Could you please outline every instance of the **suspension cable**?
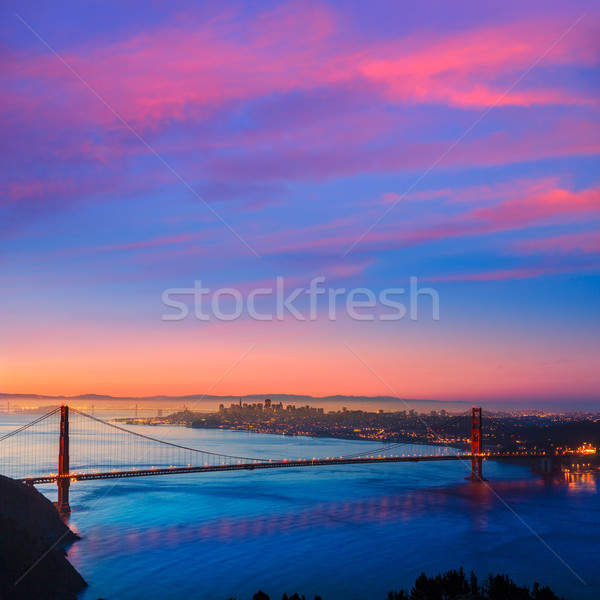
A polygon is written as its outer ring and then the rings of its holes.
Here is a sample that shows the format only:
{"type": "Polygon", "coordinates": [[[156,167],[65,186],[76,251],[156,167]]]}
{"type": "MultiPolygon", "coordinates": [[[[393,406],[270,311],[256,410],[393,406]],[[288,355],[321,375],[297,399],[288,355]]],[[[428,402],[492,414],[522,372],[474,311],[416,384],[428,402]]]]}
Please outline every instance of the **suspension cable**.
{"type": "Polygon", "coordinates": [[[57,413],[61,409],[58,407],[53,410],[49,412],[35,420],[21,427],[6,434],[0,438],[0,442],[25,430],[35,425],[49,417],[57,413]]]}
{"type": "Polygon", "coordinates": [[[107,426],[120,431],[140,438],[176,448],[189,451],[206,454],[223,458],[228,458],[241,460],[260,461],[264,461],[269,459],[260,458],[244,457],[222,454],[188,447],[178,444],[159,439],[132,431],[114,424],[84,413],[72,407],[71,410],[83,416],[107,426]]]}
{"type": "MultiPolygon", "coordinates": [[[[366,451],[345,455],[344,454],[343,458],[352,458],[367,455],[379,453],[393,449],[399,447],[406,445],[414,444],[417,442],[411,441],[406,441],[386,445],[381,447],[366,451]]],[[[469,411],[466,412],[454,417],[445,423],[441,426],[437,428],[432,430],[435,434],[450,424],[469,415],[469,411]]]]}

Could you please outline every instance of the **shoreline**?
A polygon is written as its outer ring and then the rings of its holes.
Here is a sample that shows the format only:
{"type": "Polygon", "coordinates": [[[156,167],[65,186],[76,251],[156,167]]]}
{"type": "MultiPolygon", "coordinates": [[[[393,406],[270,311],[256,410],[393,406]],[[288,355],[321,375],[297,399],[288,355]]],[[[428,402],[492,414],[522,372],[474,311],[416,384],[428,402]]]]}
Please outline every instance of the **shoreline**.
{"type": "Polygon", "coordinates": [[[191,424],[167,422],[154,422],[156,418],[152,418],[123,418],[111,419],[111,422],[130,425],[140,425],[156,427],[167,426],[185,427],[189,429],[212,430],[218,430],[245,433],[264,435],[271,435],[279,437],[296,437],[345,441],[354,441],[376,443],[383,445],[401,444],[404,445],[426,445],[446,448],[450,448],[457,451],[461,451],[467,449],[467,444],[463,447],[458,446],[441,442],[422,440],[413,440],[409,441],[385,438],[385,439],[378,438],[374,439],[361,437],[350,434],[348,436],[330,435],[315,433],[292,433],[269,431],[260,431],[247,428],[239,428],[220,426],[216,427],[204,426],[196,426],[191,424]]]}

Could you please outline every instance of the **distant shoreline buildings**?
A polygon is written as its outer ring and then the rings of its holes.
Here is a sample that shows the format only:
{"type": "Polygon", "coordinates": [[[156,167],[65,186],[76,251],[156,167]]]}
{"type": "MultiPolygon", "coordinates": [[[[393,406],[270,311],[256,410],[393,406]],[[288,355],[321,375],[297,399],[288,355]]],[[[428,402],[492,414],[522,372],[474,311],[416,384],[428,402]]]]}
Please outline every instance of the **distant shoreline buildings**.
{"type": "Polygon", "coordinates": [[[229,407],[225,407],[224,404],[220,404],[218,412],[222,414],[230,412],[236,413],[242,411],[253,412],[274,413],[283,411],[310,414],[324,414],[324,408],[307,405],[296,407],[295,404],[289,404],[284,407],[283,402],[274,403],[267,397],[263,403],[243,403],[240,398],[239,403],[231,403],[229,407]]]}

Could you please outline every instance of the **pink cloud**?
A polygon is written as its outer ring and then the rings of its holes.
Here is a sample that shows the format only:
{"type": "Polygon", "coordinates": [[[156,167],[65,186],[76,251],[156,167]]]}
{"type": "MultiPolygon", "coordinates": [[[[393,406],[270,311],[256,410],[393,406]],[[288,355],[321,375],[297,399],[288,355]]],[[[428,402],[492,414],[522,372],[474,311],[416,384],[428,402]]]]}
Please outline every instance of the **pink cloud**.
{"type": "Polygon", "coordinates": [[[600,187],[574,192],[564,189],[556,189],[540,192],[523,197],[516,198],[505,201],[495,206],[482,208],[475,208],[466,215],[465,219],[490,224],[494,227],[516,228],[526,226],[534,222],[539,223],[560,216],[569,216],[573,218],[577,218],[586,213],[600,212],[600,187]]]}
{"type": "Polygon", "coordinates": [[[535,22],[524,22],[450,34],[433,44],[422,42],[428,38],[420,34],[409,39],[391,43],[375,55],[364,59],[359,64],[360,71],[370,80],[382,82],[390,99],[412,102],[437,102],[458,107],[486,107],[496,103],[500,106],[527,106],[552,103],[569,104],[582,102],[595,103],[594,98],[582,96],[575,97],[566,90],[548,89],[535,89],[523,90],[521,86],[504,95],[522,73],[543,56],[551,64],[575,63],[593,65],[597,60],[592,27],[582,23],[577,35],[567,36],[546,55],[548,51],[566,30],[566,24],[562,21],[543,19],[535,22]]]}
{"type": "MultiPolygon", "coordinates": [[[[273,181],[306,178],[319,181],[329,177],[353,175],[357,173],[423,171],[430,167],[449,150],[456,138],[442,140],[414,142],[409,139],[400,139],[389,145],[375,144],[362,144],[300,145],[275,143],[261,147],[241,147],[238,153],[226,156],[212,155],[207,160],[207,171],[214,177],[253,181],[273,181]]],[[[482,167],[538,160],[542,158],[597,154],[600,150],[600,124],[579,118],[564,117],[556,119],[541,130],[539,123],[530,120],[514,131],[508,130],[468,137],[452,149],[437,166],[437,170],[453,168],[482,167]]],[[[315,139],[327,139],[328,130],[324,127],[320,134],[315,130],[315,139]]]]}
{"type": "MultiPolygon", "coordinates": [[[[61,51],[62,58],[129,123],[153,129],[167,118],[183,119],[191,117],[202,120],[211,114],[210,106],[221,106],[235,100],[255,98],[274,92],[281,93],[322,82],[333,63],[321,64],[317,59],[322,52],[322,45],[333,29],[333,14],[324,7],[316,5],[288,5],[260,15],[252,21],[228,19],[229,15],[218,15],[200,22],[192,14],[186,24],[182,18],[158,30],[147,30],[120,41],[109,43],[90,43],[80,47],[61,51]]],[[[13,57],[11,73],[18,80],[32,79],[50,82],[64,91],[90,93],[55,57],[45,55],[33,59],[13,57]]],[[[114,123],[114,117],[97,101],[85,102],[97,122],[114,123]]]]}
{"type": "Polygon", "coordinates": [[[600,269],[600,262],[587,265],[555,265],[540,267],[522,267],[504,270],[493,270],[474,273],[434,277],[428,279],[431,281],[448,282],[452,281],[461,282],[477,282],[498,281],[528,279],[548,275],[557,275],[563,273],[592,270],[596,270],[600,269]]]}
{"type": "MultiPolygon", "coordinates": [[[[523,194],[482,208],[478,207],[472,208],[463,213],[440,222],[399,232],[396,238],[399,247],[459,236],[502,232],[553,223],[576,222],[594,213],[600,214],[600,188],[591,188],[575,192],[557,187],[544,189],[534,185],[523,194]]],[[[386,233],[369,235],[369,240],[377,240],[386,239],[386,233]]]]}
{"type": "Polygon", "coordinates": [[[596,231],[589,232],[570,234],[543,239],[529,240],[516,244],[514,249],[527,253],[571,254],[600,254],[600,233],[596,231]]]}
{"type": "MultiPolygon", "coordinates": [[[[539,179],[518,179],[490,184],[485,184],[462,187],[448,188],[439,188],[423,190],[412,190],[404,199],[414,201],[442,200],[448,204],[475,204],[479,206],[494,201],[500,201],[512,196],[518,196],[556,189],[564,184],[559,176],[549,176],[539,179]]],[[[381,195],[383,204],[392,204],[402,199],[402,194],[390,192],[381,195]]]]}
{"type": "MultiPolygon", "coordinates": [[[[497,91],[538,57],[556,40],[566,24],[549,17],[508,25],[487,26],[428,36],[421,33],[392,40],[370,40],[347,28],[343,15],[321,4],[298,6],[290,4],[245,20],[232,10],[200,20],[183,16],[157,29],[143,31],[117,41],[95,40],[59,51],[66,61],[160,152],[175,157],[176,166],[184,178],[274,184],[283,180],[314,180],[361,173],[421,171],[431,166],[450,146],[456,137],[436,133],[415,138],[416,125],[400,112],[390,117],[389,105],[420,102],[471,108],[490,105],[497,91]],[[266,106],[254,128],[211,129],[213,118],[237,103],[255,100],[266,106]],[[269,102],[293,93],[318,94],[327,89],[329,96],[319,96],[314,109],[303,114],[299,109],[306,101],[288,100],[273,107],[269,102]],[[159,136],[179,120],[198,128],[187,135],[159,136]]],[[[7,88],[5,110],[14,125],[19,118],[40,124],[38,148],[54,174],[56,162],[69,168],[68,176],[53,182],[51,175],[32,182],[10,182],[8,196],[34,202],[41,198],[54,198],[58,204],[91,191],[112,189],[112,182],[129,186],[174,181],[168,173],[159,178],[160,167],[128,182],[117,174],[147,152],[54,56],[8,55],[5,61],[7,88]],[[72,179],[79,181],[69,188],[66,183],[72,179]],[[99,177],[89,170],[104,170],[99,177]],[[92,127],[101,131],[84,135],[92,127]],[[38,115],[49,115],[42,124],[38,115]]],[[[549,120],[527,119],[517,127],[496,127],[493,133],[474,131],[446,156],[438,168],[490,166],[557,157],[600,153],[600,125],[589,115],[570,112],[549,120]]],[[[543,66],[589,66],[597,63],[596,46],[589,34],[591,16],[544,58],[543,66]]],[[[556,83],[557,89],[519,89],[507,97],[506,102],[527,106],[536,102],[589,102],[571,89],[567,98],[556,83]]],[[[16,135],[16,153],[26,165],[32,151],[29,137],[22,142],[16,135]]],[[[506,205],[501,213],[477,215],[478,221],[518,218],[506,205]]],[[[276,201],[269,191],[248,202],[254,209],[276,201]]],[[[430,235],[457,235],[459,224],[446,224],[430,235]]],[[[427,231],[418,231],[413,239],[427,238],[427,231]]]]}
{"type": "MultiPolygon", "coordinates": [[[[447,150],[456,137],[440,134],[415,138],[417,125],[401,113],[389,113],[389,105],[423,103],[470,108],[489,106],[501,91],[538,58],[565,28],[565,23],[549,17],[508,25],[482,26],[465,31],[426,35],[422,32],[392,40],[369,40],[347,26],[344,15],[317,3],[301,6],[287,4],[246,20],[232,9],[200,19],[185,14],[157,29],[141,31],[119,40],[95,40],[59,50],[62,57],[132,126],[143,134],[161,155],[176,156],[176,165],[184,177],[251,182],[327,178],[369,172],[417,171],[426,169],[447,150]],[[258,126],[219,130],[218,121],[232,106],[259,100],[264,112],[253,115],[258,126]],[[188,135],[158,136],[165,131],[174,131],[178,120],[193,126],[188,135]],[[301,112],[309,94],[321,94],[309,112],[301,112]],[[304,95],[301,102],[287,97],[294,94],[304,95]]],[[[4,61],[6,90],[2,112],[16,132],[9,159],[28,164],[32,151],[54,171],[57,162],[71,169],[129,168],[132,160],[149,153],[117,120],[53,55],[8,54],[4,61]],[[29,136],[19,136],[24,124],[36,123],[36,148],[32,150],[29,136]]],[[[590,115],[562,115],[544,123],[535,118],[518,127],[497,127],[495,132],[467,136],[443,161],[439,168],[487,166],[556,157],[594,154],[600,152],[600,125],[590,115]]],[[[590,17],[551,51],[539,67],[590,66],[598,61],[590,17]]],[[[588,103],[592,100],[569,88],[567,93],[555,77],[539,88],[532,79],[528,88],[514,90],[502,102],[515,105],[588,103]]],[[[76,197],[80,186],[99,190],[95,180],[61,191],[69,177],[90,179],[88,170],[54,181],[9,183],[9,196],[34,201],[41,197],[76,197]]],[[[277,200],[261,194],[248,204],[256,209],[277,200]]]]}
{"type": "MultiPolygon", "coordinates": [[[[504,232],[549,224],[581,221],[596,213],[600,214],[600,187],[574,191],[559,187],[556,178],[548,178],[537,182],[527,182],[500,184],[498,189],[483,187],[487,197],[496,201],[489,206],[480,209],[474,199],[475,206],[448,218],[438,214],[427,215],[426,220],[420,214],[408,221],[404,218],[397,224],[390,224],[393,214],[364,236],[351,252],[366,253],[375,252],[387,249],[408,247],[451,238],[504,232]]],[[[371,224],[382,214],[378,211],[369,210],[368,221],[364,212],[322,225],[318,229],[288,230],[266,235],[256,240],[261,255],[284,252],[310,252],[328,255],[340,255],[361,238],[371,224]]],[[[475,196],[476,187],[466,189],[475,196]]],[[[394,211],[401,211],[401,207],[396,207],[394,211]]],[[[461,189],[453,193],[460,195],[461,189]]]]}
{"type": "MultiPolygon", "coordinates": [[[[75,48],[61,50],[61,56],[127,121],[152,130],[165,119],[207,119],[216,105],[301,90],[356,84],[392,102],[423,102],[471,108],[491,106],[512,82],[551,46],[566,29],[564,21],[546,17],[509,25],[489,26],[437,36],[434,45],[424,32],[390,41],[368,41],[342,27],[340,14],[316,2],[299,6],[289,3],[245,21],[237,15],[216,15],[201,22],[192,15],[154,30],[134,34],[126,39],[109,43],[90,42],[75,48]]],[[[17,81],[40,80],[55,85],[63,97],[65,91],[89,94],[54,56],[29,57],[13,56],[8,59],[8,75],[17,81]]],[[[598,59],[593,41],[593,25],[583,21],[576,33],[565,37],[544,59],[544,65],[594,65],[598,59]]],[[[596,103],[593,96],[544,85],[533,89],[518,88],[501,100],[501,105],[596,103]]],[[[114,119],[99,102],[91,101],[70,109],[87,111],[97,122],[114,123],[114,119]]],[[[22,106],[22,93],[12,92],[12,106],[22,106]]]]}
{"type": "MultiPolygon", "coordinates": [[[[425,223],[419,215],[410,221],[402,220],[399,226],[382,223],[370,232],[357,244],[355,252],[363,254],[387,249],[407,247],[451,238],[505,232],[553,223],[577,222],[600,210],[600,188],[592,188],[575,192],[560,187],[556,178],[549,178],[537,181],[521,181],[490,186],[473,186],[466,189],[466,195],[471,195],[474,207],[450,217],[432,215],[425,223]],[[485,208],[478,208],[477,195],[478,188],[492,204],[485,208]]],[[[347,264],[337,264],[340,254],[354,244],[379,214],[370,209],[368,221],[364,212],[350,215],[312,226],[266,232],[252,231],[244,232],[248,241],[263,256],[307,252],[314,256],[322,274],[338,277],[350,276],[362,273],[374,260],[365,258],[347,264]]],[[[172,245],[173,249],[167,253],[162,247],[160,256],[145,257],[150,261],[189,257],[202,251],[195,242],[199,236],[195,231],[169,236],[161,236],[113,247],[119,249],[151,249],[156,246],[172,245]]],[[[598,235],[589,239],[580,241],[590,251],[598,241],[598,235]]],[[[236,251],[235,246],[229,249],[223,246],[220,251],[224,256],[236,251]]],[[[560,242],[565,248],[568,242],[575,244],[578,240],[567,237],[560,242]]],[[[462,195],[459,188],[453,194],[462,195]]],[[[536,242],[532,242],[529,249],[533,249],[536,242]]]]}
{"type": "Polygon", "coordinates": [[[171,235],[164,235],[138,241],[112,245],[94,249],[97,251],[111,251],[134,250],[158,247],[169,245],[175,245],[192,241],[198,241],[207,237],[205,233],[192,233],[190,232],[171,235]]]}
{"type": "Polygon", "coordinates": [[[346,277],[361,274],[365,271],[366,268],[374,263],[374,259],[369,259],[356,262],[353,262],[349,264],[344,264],[334,265],[330,268],[332,273],[339,277],[346,277]]]}

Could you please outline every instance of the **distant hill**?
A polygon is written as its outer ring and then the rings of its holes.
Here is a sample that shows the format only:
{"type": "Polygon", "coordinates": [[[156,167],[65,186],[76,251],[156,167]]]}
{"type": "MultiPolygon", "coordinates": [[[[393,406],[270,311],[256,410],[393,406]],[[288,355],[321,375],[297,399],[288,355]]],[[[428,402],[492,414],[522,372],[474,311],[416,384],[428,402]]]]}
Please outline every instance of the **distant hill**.
{"type": "Polygon", "coordinates": [[[237,396],[229,395],[225,396],[196,394],[177,396],[162,395],[150,396],[117,396],[89,393],[73,396],[58,396],[34,394],[20,394],[0,393],[0,400],[26,400],[49,401],[62,403],[72,401],[107,402],[118,403],[122,402],[137,403],[151,402],[160,403],[205,404],[213,406],[217,403],[229,404],[240,402],[260,402],[267,398],[276,403],[318,406],[330,406],[334,405],[351,407],[355,409],[366,409],[373,410],[379,408],[389,410],[403,410],[407,408],[413,408],[419,411],[437,410],[443,408],[450,410],[465,410],[471,404],[467,402],[397,398],[390,396],[371,396],[335,395],[316,397],[308,395],[272,393],[252,394],[237,396]]]}
{"type": "Polygon", "coordinates": [[[365,401],[378,402],[396,402],[400,401],[439,404],[458,403],[468,405],[468,402],[425,399],[409,399],[390,396],[363,396],[345,395],[317,396],[294,394],[273,394],[265,393],[261,394],[229,395],[224,396],[201,394],[195,394],[176,396],[165,395],[147,396],[115,396],[90,393],[71,396],[12,393],[0,393],[0,399],[16,399],[75,400],[140,400],[223,400],[235,399],[250,400],[258,400],[269,398],[274,401],[291,402],[310,400],[317,400],[333,402],[361,402],[365,401]]]}

